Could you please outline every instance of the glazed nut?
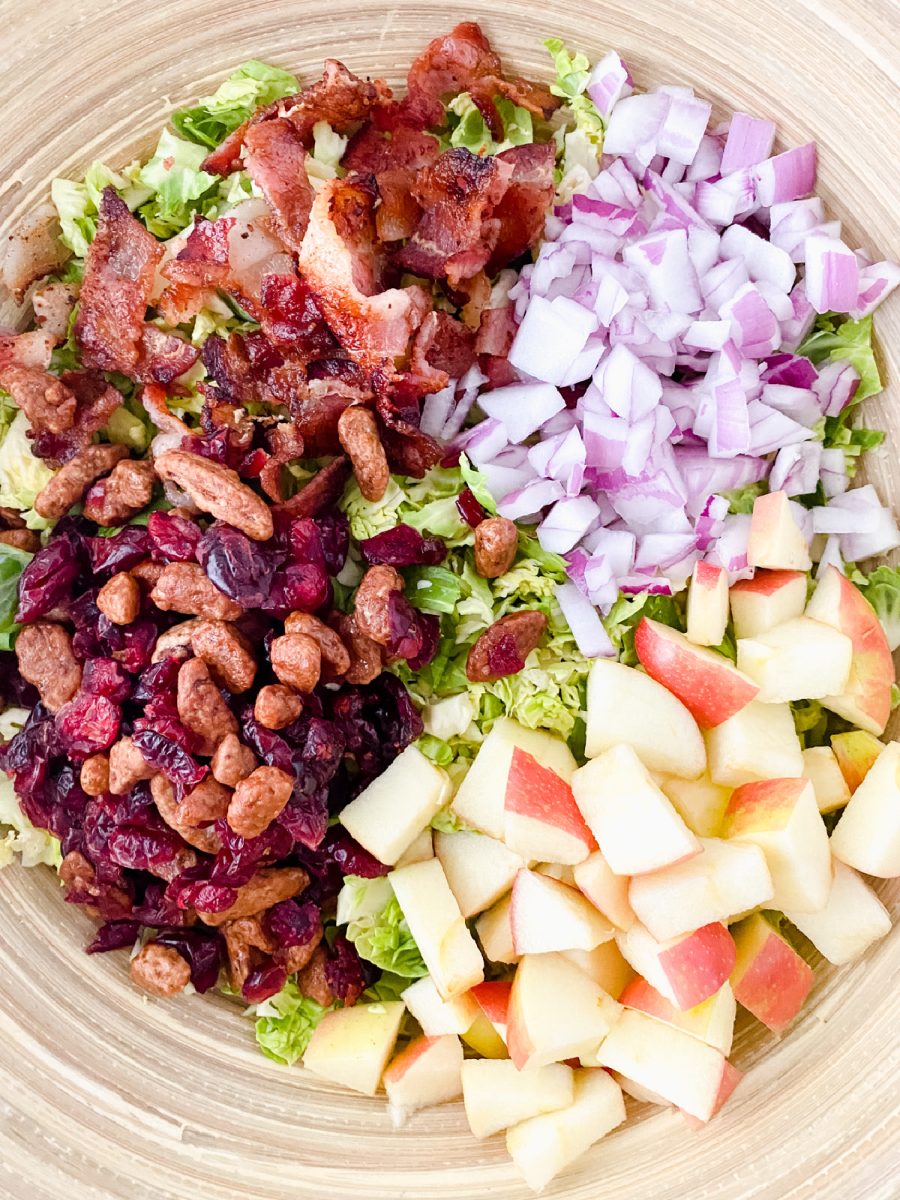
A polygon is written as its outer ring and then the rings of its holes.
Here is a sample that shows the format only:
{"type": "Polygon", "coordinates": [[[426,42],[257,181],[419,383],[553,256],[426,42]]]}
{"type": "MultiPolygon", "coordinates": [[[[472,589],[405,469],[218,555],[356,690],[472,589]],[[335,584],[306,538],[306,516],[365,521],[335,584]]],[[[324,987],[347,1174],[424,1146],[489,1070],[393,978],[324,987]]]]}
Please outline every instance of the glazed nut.
{"type": "Polygon", "coordinates": [[[177,684],[177,710],[182,723],[200,738],[199,752],[204,755],[212,755],[220,742],[229,733],[236,734],[238,727],[237,719],[228,707],[219,689],[211,679],[208,666],[201,658],[190,658],[179,669],[177,684]]]}
{"type": "Polygon", "coordinates": [[[152,497],[155,476],[152,461],[125,459],[116,465],[110,475],[92,485],[85,496],[83,512],[87,518],[102,526],[118,526],[128,521],[148,505],[152,497]]]}
{"type": "Polygon", "coordinates": [[[518,534],[514,522],[504,517],[492,517],[481,521],[475,530],[474,553],[476,570],[482,577],[490,579],[499,577],[507,573],[512,566],[516,556],[518,543],[518,534]]]}
{"type": "Polygon", "coordinates": [[[341,415],[338,422],[338,435],[342,446],[349,457],[362,495],[369,501],[378,501],[383,497],[390,479],[389,467],[378,429],[377,420],[372,410],[361,405],[350,405],[341,415]]]}
{"type": "Polygon", "coordinates": [[[271,684],[261,688],[254,705],[254,718],[260,724],[272,730],[281,730],[298,718],[302,712],[303,702],[294,690],[282,684],[271,684]]]}
{"type": "Polygon", "coordinates": [[[80,851],[70,851],[62,860],[58,871],[60,879],[67,888],[74,893],[87,893],[95,883],[96,873],[94,866],[89,861],[80,851]]]}
{"type": "Polygon", "coordinates": [[[270,954],[276,949],[275,945],[264,929],[258,915],[231,920],[222,927],[229,963],[229,973],[232,986],[237,992],[241,990],[252,966],[252,951],[256,949],[270,954]]]}
{"type": "Polygon", "coordinates": [[[40,516],[50,519],[58,519],[65,515],[74,504],[81,500],[90,484],[111,470],[122,459],[128,456],[127,447],[116,444],[95,444],[87,447],[80,451],[61,468],[46,484],[35,500],[34,509],[40,516]]]}
{"type": "Polygon", "coordinates": [[[148,592],[156,585],[165,568],[163,564],[148,558],[129,568],[129,572],[148,592]]]}
{"type": "Polygon", "coordinates": [[[136,580],[126,572],[119,572],[103,585],[97,595],[96,601],[98,609],[113,623],[119,625],[127,625],[135,620],[140,610],[140,589],[136,580]]]}
{"type": "Polygon", "coordinates": [[[323,673],[329,678],[336,678],[346,674],[351,664],[350,654],[341,637],[336,631],[311,613],[296,612],[289,615],[285,621],[285,633],[290,634],[304,634],[312,638],[318,645],[321,653],[323,673]]]}
{"type": "Polygon", "coordinates": [[[20,673],[25,680],[36,687],[46,708],[55,713],[78,692],[82,678],[82,667],[75,658],[69,633],[60,625],[48,622],[37,622],[24,626],[16,640],[15,649],[20,673]]]}
{"type": "Polygon", "coordinates": [[[178,612],[215,620],[234,620],[242,614],[242,608],[222,592],[209,580],[202,567],[195,563],[171,563],[165,566],[151,592],[151,599],[160,610],[178,612]]]}
{"type": "Polygon", "coordinates": [[[32,554],[36,553],[40,548],[40,537],[34,532],[28,529],[14,528],[0,531],[0,543],[5,544],[32,554]]]}
{"type": "Polygon", "coordinates": [[[161,998],[167,998],[182,992],[190,981],[191,975],[189,963],[173,948],[153,943],[147,943],[131,962],[130,969],[131,980],[143,990],[151,995],[161,998]]]}
{"type": "Polygon", "coordinates": [[[172,783],[163,774],[156,774],[150,781],[151,793],[160,816],[164,822],[192,846],[204,853],[216,855],[221,848],[221,841],[214,827],[200,828],[183,824],[178,819],[179,806],[172,783]]]}
{"type": "Polygon", "coordinates": [[[327,956],[325,949],[320,944],[314,952],[308,963],[299,973],[297,979],[297,985],[300,992],[305,996],[312,999],[323,1007],[329,1007],[334,1001],[334,994],[328,981],[326,972],[327,956]]]}
{"type": "Polygon", "coordinates": [[[345,674],[346,682],[355,685],[370,683],[381,673],[383,666],[382,646],[362,633],[354,615],[340,615],[336,623],[339,631],[349,652],[350,664],[345,674]]]}
{"type": "Polygon", "coordinates": [[[235,626],[226,621],[206,620],[198,622],[192,629],[190,641],[195,655],[207,663],[215,680],[233,694],[243,693],[252,686],[256,671],[256,662],[246,639],[235,626]]]}
{"type": "Polygon", "coordinates": [[[89,756],[82,764],[80,772],[80,786],[87,795],[94,797],[101,795],[109,790],[110,770],[110,761],[107,755],[102,753],[89,756]]]}
{"type": "Polygon", "coordinates": [[[290,899],[302,892],[309,882],[309,878],[305,871],[298,867],[261,868],[248,883],[236,889],[236,899],[228,909],[215,913],[197,910],[201,920],[209,926],[217,927],[241,917],[256,915],[285,900],[290,899]]]}
{"type": "MultiPolygon", "coordinates": [[[[151,659],[151,663],[156,663],[167,657],[176,657],[183,660],[189,657],[192,651],[192,635],[195,628],[202,623],[196,619],[192,619],[177,624],[160,634],[155,644],[151,659]]],[[[158,566],[161,573],[163,568],[160,564],[152,564],[158,566]]]]}
{"type": "Polygon", "coordinates": [[[466,665],[466,675],[471,682],[489,682],[520,671],[528,656],[538,645],[547,627],[547,618],[541,611],[527,610],[509,614],[501,618],[486,629],[470,649],[466,665]]]}
{"type": "Polygon", "coordinates": [[[112,746],[109,752],[109,767],[108,790],[115,795],[126,795],[139,781],[153,778],[155,771],[145,760],[141,751],[130,735],[122,738],[112,746]]]}
{"type": "Polygon", "coordinates": [[[257,760],[252,751],[241,743],[235,734],[227,734],[216,750],[212,758],[211,769],[214,779],[228,788],[234,788],[256,768],[257,760]]]}
{"type": "Polygon", "coordinates": [[[207,826],[226,816],[232,794],[231,790],[220,783],[209,775],[179,802],[175,810],[175,818],[179,825],[196,828],[207,826]]]}
{"type": "Polygon", "coordinates": [[[311,693],[319,681],[321,670],[321,651],[316,641],[304,634],[287,634],[272,640],[270,654],[273,671],[281,682],[303,693],[311,693]]]}
{"type": "Polygon", "coordinates": [[[281,814],[290,799],[294,785],[293,777],[278,768],[270,766],[260,766],[237,785],[228,807],[227,820],[233,831],[243,838],[257,837],[281,814]]]}
{"type": "Polygon", "coordinates": [[[359,631],[382,646],[389,644],[391,636],[389,600],[391,592],[403,591],[404,581],[395,567],[384,565],[370,566],[359,583],[354,602],[354,614],[359,631]]]}
{"type": "Polygon", "coordinates": [[[195,454],[180,450],[168,450],[155,459],[155,469],[160,478],[170,482],[187,494],[199,509],[241,530],[251,539],[265,541],[273,536],[273,517],[266,503],[242,481],[234,470],[195,454]]]}

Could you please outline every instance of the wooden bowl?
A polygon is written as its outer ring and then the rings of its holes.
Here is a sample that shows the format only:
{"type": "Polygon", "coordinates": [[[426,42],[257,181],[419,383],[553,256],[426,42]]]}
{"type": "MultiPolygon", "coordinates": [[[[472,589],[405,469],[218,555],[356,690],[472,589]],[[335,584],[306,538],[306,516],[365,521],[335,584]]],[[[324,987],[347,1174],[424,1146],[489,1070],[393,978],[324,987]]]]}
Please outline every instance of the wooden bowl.
{"type": "MultiPolygon", "coordinates": [[[[900,257],[895,184],[900,175],[896,80],[898,24],[890,5],[851,0],[701,0],[588,3],[560,0],[552,14],[524,0],[489,3],[266,0],[44,0],[39,4],[0,0],[3,134],[0,140],[0,232],[38,201],[54,175],[78,176],[95,157],[120,165],[150,147],[171,108],[210,91],[236,64],[252,56],[289,66],[308,82],[328,54],[338,56],[357,72],[400,82],[411,59],[430,37],[466,17],[481,20],[511,68],[547,76],[543,39],[554,34],[594,55],[616,46],[641,83],[687,83],[720,106],[774,118],[784,144],[818,140],[821,192],[851,241],[883,257],[900,257]]],[[[468,1132],[460,1104],[419,1114],[400,1133],[392,1130],[384,1101],[347,1094],[266,1060],[256,1051],[249,1022],[223,998],[152,1001],[132,989],[122,954],[85,958],[92,922],[65,903],[52,873],[12,868],[0,875],[0,1192],[11,1200],[411,1200],[517,1200],[529,1194],[512,1170],[500,1137],[479,1144],[468,1132]]],[[[547,1189],[552,1197],[631,1200],[897,1200],[900,1153],[898,1102],[900,937],[893,935],[849,969],[818,967],[816,989],[799,1022],[779,1040],[749,1020],[740,1025],[734,1060],[749,1074],[724,1113],[701,1132],[691,1132],[673,1112],[636,1106],[631,1120],[547,1189]]],[[[895,448],[900,438],[900,304],[895,298],[877,318],[888,390],[867,405],[867,424],[888,428],[894,439],[868,470],[883,496],[899,494],[895,448]]],[[[900,884],[878,887],[897,916],[900,884]]]]}

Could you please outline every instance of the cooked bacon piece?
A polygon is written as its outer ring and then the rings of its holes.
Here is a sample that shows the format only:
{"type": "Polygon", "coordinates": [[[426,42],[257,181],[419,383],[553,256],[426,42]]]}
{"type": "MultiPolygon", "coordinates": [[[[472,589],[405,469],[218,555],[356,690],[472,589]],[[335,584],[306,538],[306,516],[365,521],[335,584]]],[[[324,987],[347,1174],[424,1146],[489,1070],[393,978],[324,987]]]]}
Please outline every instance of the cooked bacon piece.
{"type": "Polygon", "coordinates": [[[17,333],[0,330],[0,368],[11,366],[48,368],[50,364],[54,341],[50,334],[42,331],[31,331],[23,333],[17,333]]]}
{"type": "Polygon", "coordinates": [[[350,475],[350,462],[344,455],[334,459],[315,474],[291,499],[275,507],[273,512],[293,518],[319,516],[337,502],[350,475]]]}
{"type": "Polygon", "coordinates": [[[140,391],[140,401],[156,427],[165,434],[177,435],[179,442],[181,437],[190,435],[191,431],[183,421],[168,409],[167,396],[164,388],[157,385],[148,384],[140,391]]]}
{"type": "Polygon", "coordinates": [[[275,502],[281,502],[285,500],[282,478],[282,466],[302,456],[305,448],[304,438],[293,423],[284,422],[272,427],[267,436],[272,453],[259,475],[259,480],[264,492],[275,502]]]}
{"type": "Polygon", "coordinates": [[[293,355],[308,359],[324,357],[335,354],[339,347],[327,324],[307,282],[294,274],[268,274],[261,279],[259,299],[261,308],[260,319],[265,333],[272,342],[291,351],[293,355]]]}
{"type": "Polygon", "coordinates": [[[54,339],[57,344],[65,339],[71,314],[78,298],[79,288],[75,285],[57,281],[43,284],[32,293],[31,300],[35,318],[35,322],[39,329],[54,339]]]}
{"type": "Polygon", "coordinates": [[[351,403],[360,399],[359,391],[336,382],[308,380],[302,364],[288,363],[273,371],[269,379],[271,399],[289,406],[295,429],[305,440],[308,456],[314,457],[341,452],[337,431],[337,425],[342,412],[351,403]]]}
{"type": "Polygon", "coordinates": [[[328,181],[316,197],[298,261],[299,271],[310,285],[318,305],[347,355],[366,368],[382,367],[406,353],[410,338],[430,307],[430,299],[421,288],[378,290],[374,219],[374,195],[357,181],[349,179],[328,181]]]}
{"type": "Polygon", "coordinates": [[[193,366],[200,354],[200,350],[184,339],[173,334],[165,332],[154,325],[148,323],[144,327],[141,337],[141,358],[135,370],[136,376],[139,380],[164,384],[168,384],[193,366]]]}
{"type": "Polygon", "coordinates": [[[414,174],[406,169],[382,171],[375,179],[382,199],[376,213],[376,228],[379,239],[386,243],[401,241],[413,236],[421,216],[421,209],[411,190],[414,184],[414,174]]]}
{"type": "Polygon", "coordinates": [[[388,136],[373,124],[368,124],[350,139],[341,163],[349,171],[369,172],[377,176],[383,171],[405,169],[415,172],[430,164],[438,157],[439,146],[436,138],[428,133],[406,126],[400,126],[388,136]]]}
{"type": "Polygon", "coordinates": [[[452,287],[482,270],[490,258],[500,231],[500,222],[492,218],[493,211],[503,196],[514,170],[513,164],[496,157],[477,157],[465,148],[455,148],[442,154],[432,166],[423,170],[417,179],[412,193],[424,211],[413,236],[395,259],[401,267],[414,273],[436,279],[446,277],[452,287]]]}
{"type": "Polygon", "coordinates": [[[45,432],[59,434],[71,428],[75,418],[76,398],[72,391],[57,377],[40,367],[8,365],[0,367],[0,388],[9,393],[14,401],[25,413],[32,430],[36,433],[45,432]]]}
{"type": "Polygon", "coordinates": [[[250,124],[249,119],[226,136],[222,143],[208,154],[201,164],[201,169],[207,173],[221,175],[228,175],[242,168],[242,151],[247,130],[250,124]]]}
{"type": "Polygon", "coordinates": [[[417,478],[423,477],[441,458],[443,451],[438,443],[419,429],[421,396],[436,389],[434,381],[411,375],[395,377],[376,396],[376,408],[381,424],[381,439],[390,464],[395,472],[417,478]]]}
{"type": "Polygon", "coordinates": [[[92,442],[94,435],[107,424],[111,415],[124,402],[121,393],[106,381],[100,373],[92,371],[64,372],[60,380],[63,386],[75,395],[76,407],[74,421],[69,428],[57,433],[46,430],[36,432],[33,444],[33,453],[55,466],[63,465],[92,442]]]}
{"type": "Polygon", "coordinates": [[[22,303],[26,291],[32,283],[66,262],[71,253],[59,241],[59,223],[55,207],[50,203],[40,205],[28,214],[0,243],[0,282],[8,288],[18,303],[22,303]]]}
{"type": "Polygon", "coordinates": [[[498,308],[488,308],[483,310],[475,342],[475,353],[501,357],[507,356],[516,332],[516,325],[513,304],[508,304],[498,308]]]}
{"type": "Polygon", "coordinates": [[[432,312],[426,316],[417,332],[412,348],[410,363],[411,370],[423,379],[435,383],[439,389],[447,386],[450,379],[459,379],[475,362],[474,334],[463,324],[444,312],[432,312]]]}
{"type": "Polygon", "coordinates": [[[135,217],[111,186],[103,191],[96,235],[88,251],[80,297],[80,307],[74,330],[86,367],[132,374],[138,361],[146,311],[154,283],[155,272],[163,254],[163,248],[135,217]]]}
{"type": "Polygon", "coordinates": [[[245,141],[247,170],[262,191],[274,215],[275,224],[283,242],[295,252],[300,250],[314,196],[313,189],[305,168],[306,154],[300,130],[289,119],[277,117],[248,127],[245,141]]]}
{"type": "MultiPolygon", "coordinates": [[[[232,404],[243,404],[265,399],[269,372],[283,364],[283,357],[261,333],[240,334],[232,333],[227,339],[217,336],[210,336],[203,345],[202,357],[217,398],[232,404]]],[[[205,389],[210,396],[211,389],[208,383],[205,389]]]]}
{"type": "Polygon", "coordinates": [[[533,246],[542,234],[546,215],[554,195],[555,147],[553,143],[516,145],[496,157],[512,167],[512,175],[505,192],[491,214],[500,224],[497,240],[487,266],[487,272],[490,276],[533,246]]]}

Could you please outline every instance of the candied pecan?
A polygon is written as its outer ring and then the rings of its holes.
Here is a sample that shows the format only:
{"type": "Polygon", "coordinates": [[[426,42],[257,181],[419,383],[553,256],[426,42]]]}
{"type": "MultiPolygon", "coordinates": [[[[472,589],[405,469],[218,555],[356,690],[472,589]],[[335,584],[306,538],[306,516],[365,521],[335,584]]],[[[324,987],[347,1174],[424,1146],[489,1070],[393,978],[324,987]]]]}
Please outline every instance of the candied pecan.
{"type": "Polygon", "coordinates": [[[256,662],[246,638],[234,625],[225,620],[204,620],[197,623],[190,633],[194,654],[208,664],[214,679],[233,694],[243,693],[252,686],[256,671],[256,662]]]}
{"type": "Polygon", "coordinates": [[[528,656],[538,645],[547,627],[547,618],[542,612],[528,610],[509,614],[495,622],[484,631],[469,651],[466,667],[467,676],[471,682],[489,682],[521,671],[528,656]]]}
{"type": "Polygon", "coordinates": [[[475,530],[474,555],[476,571],[482,576],[489,579],[497,578],[508,572],[512,566],[516,556],[518,543],[518,534],[514,522],[505,517],[491,517],[480,522],[475,530]]]}
{"type": "Polygon", "coordinates": [[[191,973],[189,964],[174,948],[150,942],[144,946],[138,954],[131,960],[130,973],[132,981],[148,994],[161,998],[167,998],[182,992],[190,981],[191,973]]]}
{"type": "Polygon", "coordinates": [[[79,780],[82,790],[88,795],[93,797],[101,795],[109,790],[110,773],[110,763],[108,754],[99,753],[90,756],[82,763],[79,780]]]}
{"type": "Polygon", "coordinates": [[[80,851],[72,851],[64,856],[58,870],[59,877],[68,889],[76,893],[88,893],[95,883],[96,873],[94,866],[80,851]]]}
{"type": "Polygon", "coordinates": [[[312,938],[309,942],[284,948],[280,951],[277,960],[284,968],[289,975],[298,972],[307,966],[319,946],[320,938],[312,938]]]}
{"type": "Polygon", "coordinates": [[[222,933],[225,940],[229,963],[229,974],[232,987],[237,991],[241,990],[252,966],[252,950],[256,949],[271,954],[276,948],[274,943],[262,926],[259,916],[248,916],[229,921],[222,926],[222,933]]]}
{"type": "Polygon", "coordinates": [[[172,859],[161,863],[152,863],[147,867],[151,873],[167,882],[171,882],[186,871],[193,869],[198,863],[197,857],[193,850],[187,847],[180,847],[175,853],[172,859]]]}
{"type": "Polygon", "coordinates": [[[140,589],[136,580],[127,572],[116,573],[106,584],[101,587],[96,599],[97,607],[113,624],[126,625],[134,621],[140,610],[140,589]]]}
{"type": "Polygon", "coordinates": [[[36,553],[40,548],[40,537],[34,532],[27,529],[8,529],[0,531],[0,543],[6,544],[29,553],[36,553]]]}
{"type": "Polygon", "coordinates": [[[153,779],[155,771],[145,760],[141,751],[135,744],[131,735],[122,738],[112,746],[109,752],[109,771],[108,790],[115,795],[126,795],[140,780],[153,779]]]}
{"type": "Polygon", "coordinates": [[[237,719],[228,707],[219,689],[210,677],[209,668],[201,658],[190,658],[179,669],[177,684],[177,709],[182,723],[198,735],[201,743],[199,749],[200,754],[211,756],[222,739],[229,733],[236,734],[238,729],[237,719]]]}
{"type": "Polygon", "coordinates": [[[108,477],[93,484],[86,494],[83,511],[85,516],[99,525],[116,526],[123,524],[136,515],[149,504],[152,497],[155,476],[152,462],[145,460],[136,461],[129,459],[118,463],[108,477]]]}
{"type": "Polygon", "coordinates": [[[164,565],[149,558],[142,561],[129,569],[129,573],[135,578],[149,591],[156,585],[164,569],[164,565]]]}
{"type": "Polygon", "coordinates": [[[361,405],[350,405],[341,415],[338,421],[338,433],[342,447],[349,456],[360,490],[365,499],[375,502],[382,498],[389,482],[390,472],[385,452],[378,430],[377,420],[373,411],[361,405]]]}
{"type": "Polygon", "coordinates": [[[222,592],[209,580],[202,567],[195,563],[172,563],[165,566],[151,593],[151,598],[160,610],[179,612],[216,620],[233,620],[242,614],[242,608],[222,592]]]}
{"type": "Polygon", "coordinates": [[[226,816],[232,791],[210,776],[203,780],[178,803],[175,815],[179,825],[197,828],[206,826],[226,816]]]}
{"type": "Polygon", "coordinates": [[[195,628],[202,623],[196,619],[191,619],[177,624],[159,635],[154,647],[151,662],[156,663],[167,657],[174,657],[184,660],[192,653],[192,635],[195,628]]]}
{"type": "Polygon", "coordinates": [[[339,616],[336,621],[338,629],[349,651],[350,664],[344,678],[348,683],[356,685],[370,683],[381,673],[383,666],[382,649],[379,644],[361,632],[355,616],[351,614],[339,616]]]}
{"type": "Polygon", "coordinates": [[[30,427],[37,433],[60,434],[71,429],[75,418],[77,400],[71,389],[60,379],[41,367],[14,364],[0,367],[0,388],[9,393],[20,409],[25,412],[30,427]]]}
{"type": "Polygon", "coordinates": [[[254,540],[265,541],[273,536],[272,514],[264,501],[242,482],[236,472],[229,468],[187,451],[168,450],[155,459],[156,473],[164,480],[170,481],[187,494],[201,510],[239,529],[254,540]]]}
{"type": "Polygon", "coordinates": [[[0,523],[5,529],[12,530],[20,530],[26,528],[26,522],[23,518],[21,512],[12,508],[0,506],[0,523]]]}
{"type": "Polygon", "coordinates": [[[221,840],[213,827],[201,828],[181,824],[178,819],[178,804],[173,786],[169,780],[161,774],[153,775],[150,785],[151,792],[158,811],[164,822],[182,837],[184,841],[204,853],[215,854],[221,849],[221,840]]]}
{"type": "Polygon", "coordinates": [[[212,758],[211,769],[214,779],[229,788],[234,788],[257,767],[257,759],[251,750],[240,742],[236,735],[228,733],[216,750],[212,758]]]}
{"type": "Polygon", "coordinates": [[[319,945],[312,955],[308,963],[299,973],[297,977],[297,986],[301,993],[324,1007],[330,1006],[334,1001],[335,997],[326,976],[327,954],[323,946],[319,945]]]}
{"type": "Polygon", "coordinates": [[[38,622],[24,627],[17,637],[15,647],[20,673],[25,680],[36,687],[46,708],[55,713],[77,693],[82,680],[82,668],[75,658],[69,633],[60,625],[44,622],[38,622]]]}
{"type": "Polygon", "coordinates": [[[254,706],[254,716],[257,722],[267,728],[275,730],[284,728],[299,717],[303,709],[303,701],[291,688],[281,684],[273,684],[262,687],[256,698],[254,706]]]}
{"type": "Polygon", "coordinates": [[[244,838],[253,838],[262,833],[283,811],[293,791],[294,778],[278,768],[265,765],[256,768],[249,776],[237,785],[228,807],[227,818],[228,823],[235,833],[244,838]]]}
{"type": "Polygon", "coordinates": [[[345,675],[350,666],[350,655],[339,634],[313,614],[302,612],[294,612],[285,619],[285,634],[303,634],[311,638],[318,644],[321,654],[323,673],[327,678],[332,679],[345,675]]]}
{"type": "Polygon", "coordinates": [[[50,519],[57,519],[65,515],[74,504],[81,500],[90,484],[109,471],[128,454],[127,448],[117,444],[98,444],[86,446],[55,473],[38,495],[33,506],[40,516],[50,519]]]}
{"type": "Polygon", "coordinates": [[[366,636],[383,646],[390,642],[391,632],[388,600],[391,592],[402,591],[404,587],[404,582],[398,571],[394,567],[387,565],[373,565],[367,570],[359,584],[354,601],[354,613],[359,631],[366,636]]]}
{"type": "Polygon", "coordinates": [[[304,693],[310,693],[319,682],[321,670],[321,653],[318,643],[305,634],[286,634],[273,640],[270,649],[270,657],[273,671],[280,681],[304,693]]]}
{"type": "Polygon", "coordinates": [[[236,900],[227,910],[215,913],[198,910],[198,914],[204,923],[211,926],[221,926],[227,922],[241,917],[255,915],[284,900],[290,899],[302,892],[310,881],[307,873],[299,867],[262,868],[248,883],[236,889],[236,900]]]}

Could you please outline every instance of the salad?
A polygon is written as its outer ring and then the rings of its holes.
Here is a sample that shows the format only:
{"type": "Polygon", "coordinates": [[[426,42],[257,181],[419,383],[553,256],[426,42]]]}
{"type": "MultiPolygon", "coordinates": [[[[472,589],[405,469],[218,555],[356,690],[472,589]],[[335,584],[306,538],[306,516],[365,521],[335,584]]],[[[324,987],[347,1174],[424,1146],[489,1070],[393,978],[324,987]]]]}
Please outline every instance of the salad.
{"type": "Polygon", "coordinates": [[[891,653],[900,643],[900,574],[868,561],[900,546],[897,522],[871,485],[853,486],[860,456],[884,440],[861,422],[861,402],[881,389],[871,314],[900,281],[900,269],[848,244],[815,195],[815,145],[773,152],[775,124],[743,113],[712,125],[710,104],[674,82],[641,92],[614,51],[594,64],[551,38],[553,84],[511,77],[474,22],[433,40],[411,66],[403,98],[331,60],[312,84],[253,59],[195,106],[175,112],[149,159],[52,182],[51,199],[6,240],[0,279],[22,304],[24,331],[0,330],[0,864],[57,869],[66,897],[100,922],[87,953],[121,951],[135,985],[156,998],[220,989],[244,1006],[264,1055],[368,1095],[385,1089],[393,1119],[461,1096],[475,1138],[502,1133],[517,1169],[536,1192],[626,1117],[624,1095],[679,1109],[690,1126],[710,1121],[742,1078],[730,1056],[737,1004],[777,1034],[787,1029],[813,989],[812,948],[835,965],[856,959],[891,926],[869,880],[900,876],[900,744],[881,740],[897,698],[891,653]]]}

